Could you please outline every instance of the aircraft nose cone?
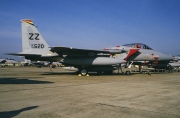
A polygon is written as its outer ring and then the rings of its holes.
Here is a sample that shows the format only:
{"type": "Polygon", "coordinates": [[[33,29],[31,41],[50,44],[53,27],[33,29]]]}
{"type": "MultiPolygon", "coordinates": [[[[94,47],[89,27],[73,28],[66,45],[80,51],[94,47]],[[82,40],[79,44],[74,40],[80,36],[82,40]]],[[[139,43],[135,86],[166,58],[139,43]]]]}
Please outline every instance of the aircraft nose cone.
{"type": "Polygon", "coordinates": [[[170,61],[173,60],[173,56],[165,54],[164,54],[161,56],[161,60],[166,60],[170,61]]]}

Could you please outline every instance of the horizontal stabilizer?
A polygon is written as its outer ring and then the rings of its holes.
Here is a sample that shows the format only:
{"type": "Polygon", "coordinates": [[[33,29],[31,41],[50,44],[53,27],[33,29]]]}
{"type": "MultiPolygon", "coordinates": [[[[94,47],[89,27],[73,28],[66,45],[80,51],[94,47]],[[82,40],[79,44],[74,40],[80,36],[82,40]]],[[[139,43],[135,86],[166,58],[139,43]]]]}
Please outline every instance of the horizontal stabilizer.
{"type": "Polygon", "coordinates": [[[17,53],[6,53],[6,55],[10,55],[19,56],[40,56],[42,55],[36,54],[29,54],[17,53]]]}

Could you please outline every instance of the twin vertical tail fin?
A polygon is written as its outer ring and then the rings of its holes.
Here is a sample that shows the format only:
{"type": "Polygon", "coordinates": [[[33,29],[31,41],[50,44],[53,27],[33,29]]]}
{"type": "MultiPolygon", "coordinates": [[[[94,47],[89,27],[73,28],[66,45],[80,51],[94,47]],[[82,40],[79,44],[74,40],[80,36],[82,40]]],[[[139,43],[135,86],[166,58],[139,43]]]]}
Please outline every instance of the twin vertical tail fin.
{"type": "Polygon", "coordinates": [[[39,32],[36,27],[32,21],[28,19],[23,19],[25,20],[21,20],[22,30],[22,50],[23,52],[21,53],[32,54],[37,54],[37,55],[39,54],[43,56],[47,55],[47,53],[48,53],[50,49],[49,46],[42,36],[39,32]]]}

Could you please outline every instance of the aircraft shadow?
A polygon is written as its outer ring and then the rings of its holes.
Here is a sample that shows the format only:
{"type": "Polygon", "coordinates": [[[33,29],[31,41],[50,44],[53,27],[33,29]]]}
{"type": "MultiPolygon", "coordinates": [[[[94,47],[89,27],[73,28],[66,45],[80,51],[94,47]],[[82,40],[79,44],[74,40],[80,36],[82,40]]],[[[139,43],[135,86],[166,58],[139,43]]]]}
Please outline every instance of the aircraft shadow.
{"type": "Polygon", "coordinates": [[[22,112],[26,111],[37,108],[38,107],[40,106],[30,106],[32,107],[28,107],[17,110],[12,111],[8,111],[0,112],[0,118],[11,118],[16,116],[22,112]]]}
{"type": "Polygon", "coordinates": [[[55,82],[44,81],[34,80],[27,79],[13,78],[0,78],[0,84],[50,84],[55,82]]]}

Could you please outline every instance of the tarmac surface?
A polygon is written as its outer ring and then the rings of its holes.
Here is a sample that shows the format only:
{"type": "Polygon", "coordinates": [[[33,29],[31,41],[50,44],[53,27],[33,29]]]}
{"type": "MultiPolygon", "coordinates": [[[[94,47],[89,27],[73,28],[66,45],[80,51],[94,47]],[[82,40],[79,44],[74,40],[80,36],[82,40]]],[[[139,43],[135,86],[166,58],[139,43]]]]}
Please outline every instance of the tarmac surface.
{"type": "Polygon", "coordinates": [[[91,73],[89,77],[83,76],[79,77],[73,72],[67,71],[60,68],[56,68],[51,71],[46,67],[41,68],[31,67],[8,67],[6,68],[0,68],[0,118],[72,118],[180,118],[180,73],[176,72],[172,73],[155,73],[151,75],[143,74],[120,75],[116,74],[112,75],[103,75],[99,76],[91,73]]]}

